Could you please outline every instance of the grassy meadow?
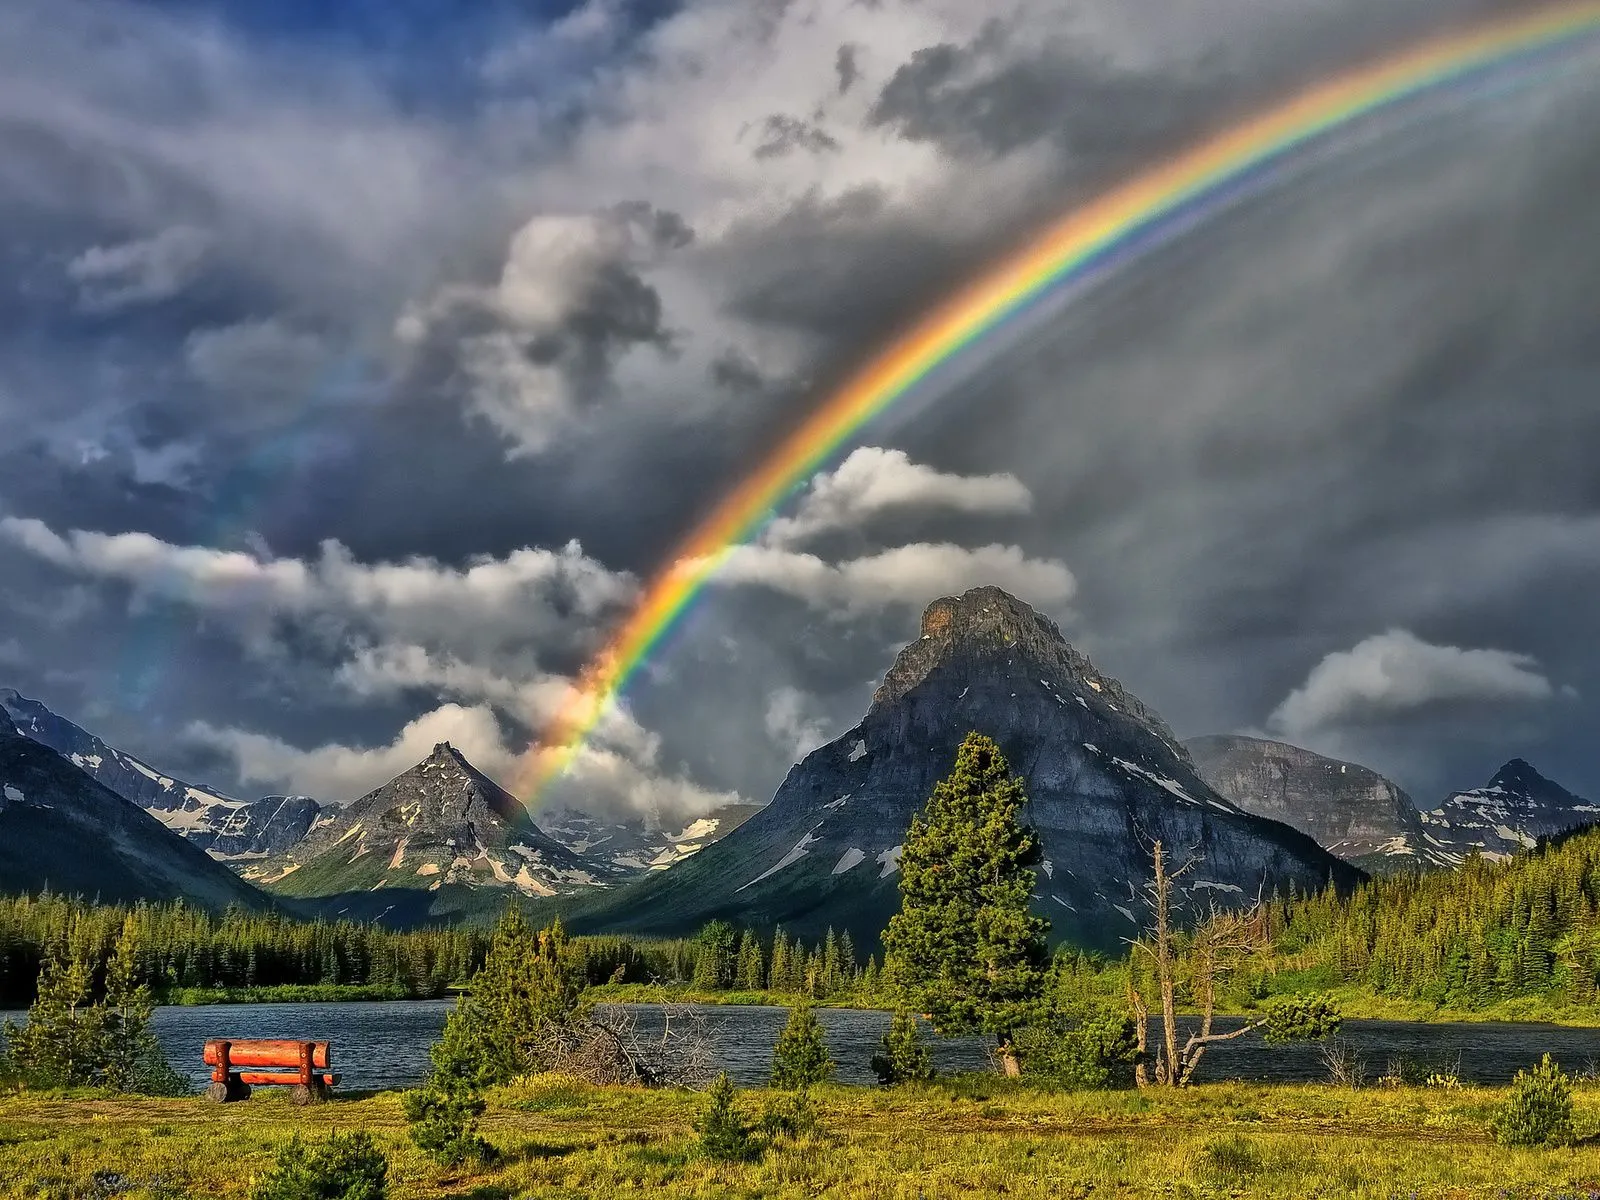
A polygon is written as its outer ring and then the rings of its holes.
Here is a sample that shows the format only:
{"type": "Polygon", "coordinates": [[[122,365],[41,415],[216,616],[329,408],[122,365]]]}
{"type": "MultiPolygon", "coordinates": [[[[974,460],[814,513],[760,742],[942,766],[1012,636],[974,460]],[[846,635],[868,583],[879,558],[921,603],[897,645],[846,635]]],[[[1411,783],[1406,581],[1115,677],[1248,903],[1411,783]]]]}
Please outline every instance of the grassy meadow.
{"type": "MultiPolygon", "coordinates": [[[[368,1129],[390,1157],[390,1196],[479,1200],[612,1197],[836,1197],[840,1200],[935,1200],[942,1197],[1497,1197],[1589,1197],[1600,1194],[1600,1142],[1562,1149],[1512,1150],[1491,1142],[1485,1124],[1504,1092],[1496,1088],[1342,1090],[1327,1086],[1203,1085],[1174,1094],[1129,1091],[1050,1093],[986,1077],[895,1089],[824,1087],[817,1092],[821,1132],[778,1145],[757,1162],[719,1166],[697,1156],[692,1124],[706,1101],[693,1093],[588,1086],[544,1076],[493,1093],[484,1131],[504,1156],[492,1169],[438,1168],[408,1142],[398,1093],[388,1092],[297,1110],[283,1093],[264,1089],[248,1102],[220,1107],[200,1099],[17,1095],[0,1098],[0,1196],[75,1198],[243,1197],[283,1143],[297,1132],[316,1138],[334,1129],[368,1129]]],[[[1575,1094],[1579,1136],[1600,1132],[1600,1088],[1584,1085],[1575,1094]]],[[[762,1092],[747,1092],[740,1102],[753,1118],[760,1109],[762,1092]]]]}

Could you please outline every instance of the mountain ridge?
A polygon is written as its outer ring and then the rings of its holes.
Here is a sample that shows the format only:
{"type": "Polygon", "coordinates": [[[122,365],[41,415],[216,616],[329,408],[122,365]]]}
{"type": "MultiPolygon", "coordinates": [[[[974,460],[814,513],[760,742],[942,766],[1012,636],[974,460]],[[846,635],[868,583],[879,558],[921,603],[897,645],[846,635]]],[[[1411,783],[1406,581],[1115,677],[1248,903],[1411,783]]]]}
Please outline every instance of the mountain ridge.
{"type": "Polygon", "coordinates": [[[0,883],[11,894],[50,890],[120,902],[186,900],[217,912],[233,904],[260,910],[271,906],[268,898],[135,805],[105,787],[53,749],[25,735],[5,712],[0,711],[0,883]]]}
{"type": "Polygon", "coordinates": [[[1355,762],[1331,758],[1285,742],[1246,735],[1204,735],[1183,742],[1205,782],[1249,812],[1284,822],[1308,834],[1333,854],[1375,873],[1451,865],[1440,849],[1428,841],[1418,807],[1403,789],[1372,769],[1355,762]]]}
{"type": "Polygon", "coordinates": [[[237,799],[209,786],[191,784],[160,771],[138,757],[104,742],[101,738],[42,704],[9,688],[0,688],[0,706],[29,737],[51,748],[119,796],[153,815],[162,824],[216,858],[224,861],[263,857],[283,851],[303,837],[322,812],[322,806],[310,797],[268,796],[252,801],[237,799]]]}

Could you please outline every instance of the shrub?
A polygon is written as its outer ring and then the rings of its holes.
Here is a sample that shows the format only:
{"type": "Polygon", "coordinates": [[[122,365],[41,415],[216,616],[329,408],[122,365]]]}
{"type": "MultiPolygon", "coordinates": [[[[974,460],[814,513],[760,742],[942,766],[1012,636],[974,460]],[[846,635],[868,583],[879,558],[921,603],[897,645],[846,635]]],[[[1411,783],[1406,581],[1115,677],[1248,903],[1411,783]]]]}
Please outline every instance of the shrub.
{"type": "Polygon", "coordinates": [[[334,1134],[319,1143],[308,1145],[297,1135],[282,1149],[272,1170],[254,1182],[250,1200],[385,1200],[387,1181],[387,1160],[365,1131],[349,1134],[334,1134]]]}
{"type": "Polygon", "coordinates": [[[935,1076],[929,1047],[920,1035],[916,1019],[911,1013],[899,1012],[893,1017],[889,1029],[880,1041],[881,1050],[871,1058],[871,1067],[882,1085],[887,1086],[909,1082],[926,1082],[935,1076]]]}
{"type": "Polygon", "coordinates": [[[403,1093],[402,1101],[411,1140],[418,1148],[442,1165],[457,1166],[469,1161],[488,1162],[495,1157],[494,1148],[478,1135],[478,1121],[485,1109],[485,1102],[477,1091],[465,1088],[448,1089],[431,1086],[403,1093]]]}
{"type": "Polygon", "coordinates": [[[1342,1016],[1336,1003],[1328,996],[1299,994],[1282,997],[1270,1004],[1267,1013],[1264,1040],[1270,1043],[1279,1043],[1320,1040],[1338,1033],[1342,1025],[1342,1016]]]}
{"type": "Polygon", "coordinates": [[[728,1076],[723,1072],[710,1088],[708,1109],[695,1125],[701,1154],[708,1159],[721,1162],[746,1161],[755,1155],[757,1146],[751,1130],[739,1113],[735,1101],[735,1090],[728,1076]]]}
{"type": "Polygon", "coordinates": [[[1506,1100],[1490,1124],[1497,1141],[1504,1145],[1517,1146],[1557,1145],[1570,1142],[1573,1136],[1571,1082],[1547,1053],[1532,1071],[1519,1071],[1506,1100]]]}
{"type": "Polygon", "coordinates": [[[771,1082],[775,1088],[799,1089],[824,1082],[832,1075],[833,1063],[825,1044],[821,1027],[811,1006],[801,1005],[790,1010],[789,1018],[775,1046],[771,1082]]]}
{"type": "Polygon", "coordinates": [[[765,1105],[760,1123],[760,1130],[770,1142],[779,1138],[797,1138],[816,1132],[819,1127],[817,1110],[807,1091],[801,1090],[775,1096],[765,1105]]]}
{"type": "Polygon", "coordinates": [[[137,979],[137,944],[133,917],[129,917],[106,969],[104,992],[96,997],[93,986],[95,968],[81,953],[67,958],[59,947],[51,947],[41,964],[36,995],[25,1027],[5,1023],[6,1061],[0,1065],[0,1076],[33,1088],[100,1086],[120,1091],[166,1096],[187,1095],[191,1090],[187,1079],[170,1066],[149,1026],[154,1007],[150,989],[137,979]]]}
{"type": "Polygon", "coordinates": [[[1131,1065],[1137,1052],[1136,1035],[1133,1020],[1119,1013],[1095,1012],[1076,1019],[1063,1018],[1051,1024],[1031,1026],[1018,1032],[1017,1046],[1024,1075],[1047,1080],[1069,1089],[1080,1090],[1099,1089],[1131,1081],[1131,1065]]]}

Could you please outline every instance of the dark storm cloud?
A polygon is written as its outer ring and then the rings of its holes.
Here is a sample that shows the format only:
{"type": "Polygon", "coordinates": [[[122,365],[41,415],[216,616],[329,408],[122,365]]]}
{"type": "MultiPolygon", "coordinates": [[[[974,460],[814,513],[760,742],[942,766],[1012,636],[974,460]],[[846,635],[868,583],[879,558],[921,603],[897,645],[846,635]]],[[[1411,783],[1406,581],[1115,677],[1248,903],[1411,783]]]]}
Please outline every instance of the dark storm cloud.
{"type": "MultiPolygon", "coordinates": [[[[362,62],[246,45],[178,21],[85,7],[150,49],[99,68],[79,25],[44,6],[15,6],[0,26],[0,265],[0,419],[0,515],[40,518],[52,529],[144,530],[177,547],[251,548],[310,563],[333,537],[361,563],[465,562],[576,539],[606,568],[643,575],[839,377],[1034,225],[1161,153],[1328,70],[1495,5],[1180,0],[1152,8],[1008,3],[989,24],[957,4],[724,7],[636,41],[588,92],[549,95],[497,73],[488,100],[411,89],[401,104],[362,62]]],[[[1432,644],[1527,654],[1580,699],[1447,715],[1425,710],[1328,736],[1402,774],[1417,793],[1485,778],[1484,757],[1523,750],[1592,796],[1600,768],[1581,733],[1600,694],[1593,622],[1572,598],[1594,592],[1598,371],[1592,281],[1600,271],[1592,97],[1555,101],[1553,79],[1514,99],[1463,96],[1423,124],[1352,139],[1330,163],[1239,209],[1042,325],[1035,338],[930,404],[864,434],[947,472],[1016,471],[1038,501],[1029,518],[905,513],[814,546],[828,567],[913,544],[1014,545],[1077,576],[1068,631],[1186,733],[1261,725],[1322,661],[1397,626],[1432,644]]],[[[178,604],[134,611],[116,589],[70,578],[1,545],[0,640],[9,677],[165,765],[224,777],[232,759],[180,736],[195,717],[304,746],[386,746],[403,723],[456,694],[432,676],[395,691],[329,692],[352,647],[287,629],[269,663],[178,604]],[[84,598],[53,633],[47,615],[84,598]]],[[[843,618],[794,595],[755,586],[715,590],[635,691],[637,717],[663,739],[654,769],[762,798],[780,778],[797,739],[850,725],[917,615],[906,603],[843,618]]],[[[519,645],[501,675],[572,668],[590,643],[575,632],[565,655],[519,645]]],[[[559,61],[572,44],[556,40],[529,61],[559,61]]]]}
{"type": "Polygon", "coordinates": [[[839,150],[839,142],[814,123],[788,114],[771,114],[760,125],[761,140],[752,152],[756,159],[766,159],[780,157],[797,151],[814,154],[819,154],[839,150]]]}
{"type": "Polygon", "coordinates": [[[859,77],[860,70],[858,62],[859,47],[852,43],[845,43],[838,47],[835,59],[835,71],[838,83],[837,91],[841,96],[848,92],[859,77]]]}

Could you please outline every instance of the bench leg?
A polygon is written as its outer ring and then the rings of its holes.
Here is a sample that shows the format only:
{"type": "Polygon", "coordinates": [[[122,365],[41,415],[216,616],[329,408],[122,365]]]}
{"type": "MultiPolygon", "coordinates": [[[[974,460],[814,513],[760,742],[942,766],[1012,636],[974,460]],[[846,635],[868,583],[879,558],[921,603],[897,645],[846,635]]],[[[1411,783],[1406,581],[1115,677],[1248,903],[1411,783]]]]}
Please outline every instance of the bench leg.
{"type": "Polygon", "coordinates": [[[291,1099],[294,1104],[303,1106],[323,1101],[328,1098],[328,1089],[320,1080],[315,1079],[309,1084],[295,1084],[291,1090],[291,1099]]]}
{"type": "Polygon", "coordinates": [[[207,1099],[221,1103],[242,1101],[249,1098],[251,1091],[249,1086],[241,1082],[236,1073],[230,1073],[226,1082],[212,1082],[204,1093],[207,1099]]]}

